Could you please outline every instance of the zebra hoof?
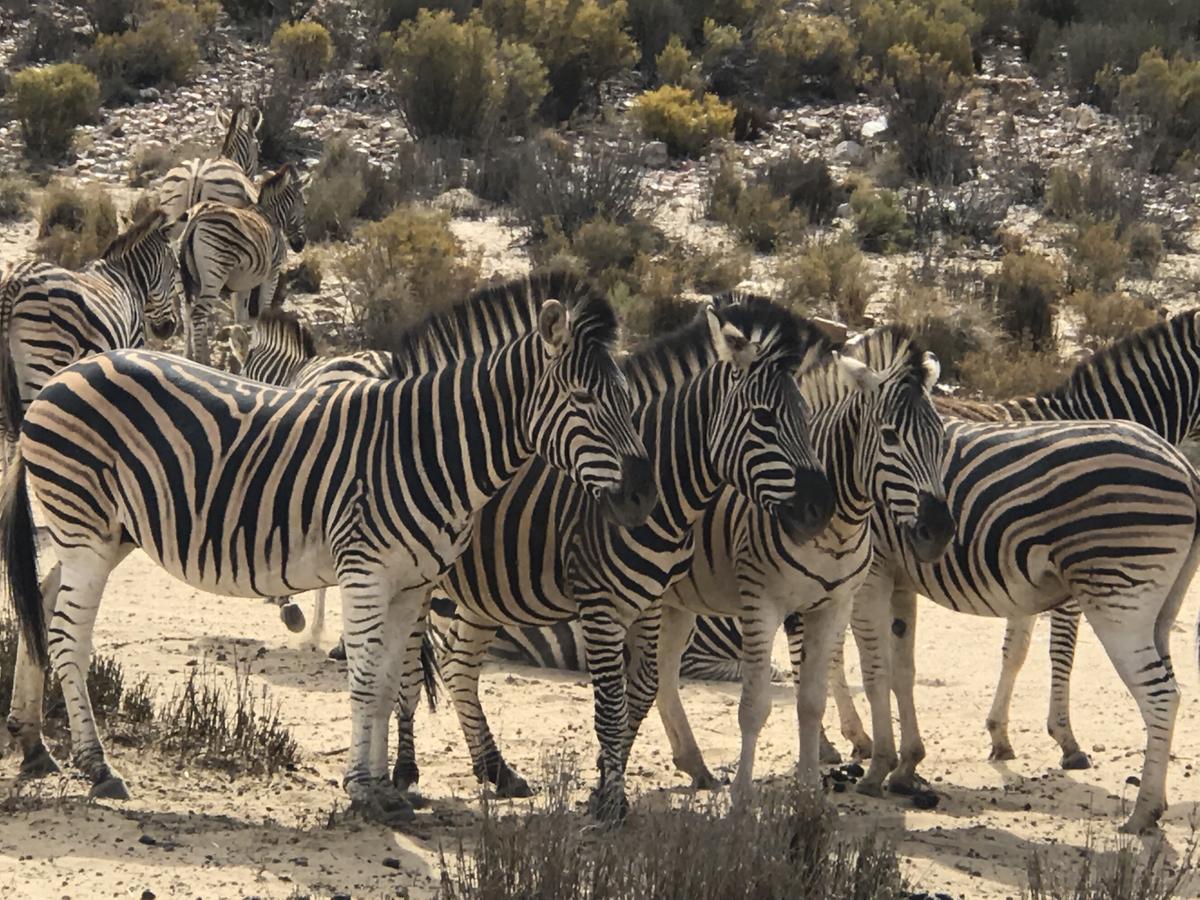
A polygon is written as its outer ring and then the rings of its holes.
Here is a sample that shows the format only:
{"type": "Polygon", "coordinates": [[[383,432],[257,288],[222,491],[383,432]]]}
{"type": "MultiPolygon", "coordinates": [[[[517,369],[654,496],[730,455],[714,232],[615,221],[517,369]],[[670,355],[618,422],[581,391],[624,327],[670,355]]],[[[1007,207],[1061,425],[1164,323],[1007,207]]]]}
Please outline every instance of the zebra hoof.
{"type": "Polygon", "coordinates": [[[888,778],[887,787],[890,793],[900,796],[915,797],[922,793],[931,791],[929,783],[923,778],[916,774],[901,776],[894,774],[888,778]]]}
{"type": "Polygon", "coordinates": [[[819,760],[822,765],[840,765],[843,761],[843,757],[838,749],[822,735],[819,753],[819,760]]]}
{"type": "Polygon", "coordinates": [[[289,631],[293,633],[299,633],[304,631],[306,624],[304,613],[298,605],[294,602],[290,602],[280,606],[280,615],[281,619],[289,631]]]}
{"type": "Polygon", "coordinates": [[[855,792],[861,795],[878,798],[882,798],[883,794],[882,784],[875,781],[860,780],[855,786],[855,792]]]}
{"type": "Polygon", "coordinates": [[[35,746],[31,748],[25,753],[18,776],[20,780],[36,779],[59,773],[61,769],[40,740],[35,746]]]}
{"type": "Polygon", "coordinates": [[[1074,752],[1063,756],[1061,763],[1061,768],[1065,770],[1085,770],[1091,768],[1090,758],[1083,750],[1077,750],[1074,752]]]}
{"type": "Polygon", "coordinates": [[[415,817],[414,807],[408,798],[385,779],[380,781],[360,782],[347,785],[347,791],[351,799],[351,810],[359,814],[366,820],[392,828],[411,822],[415,817]]]}
{"type": "Polygon", "coordinates": [[[495,792],[498,797],[510,799],[516,799],[532,797],[534,793],[526,780],[510,769],[504,768],[500,773],[495,785],[495,792]]]}
{"type": "Polygon", "coordinates": [[[419,781],[419,770],[416,766],[397,763],[393,770],[392,779],[393,786],[399,790],[406,793],[410,793],[412,789],[419,781]]]}
{"type": "Polygon", "coordinates": [[[1009,761],[1017,759],[1015,753],[1011,745],[994,745],[989,755],[989,761],[1009,761]]]}
{"type": "Polygon", "coordinates": [[[619,824],[625,820],[629,812],[629,805],[623,789],[618,782],[610,782],[603,787],[593,790],[588,801],[588,813],[597,820],[611,824],[619,824]]]}
{"type": "Polygon", "coordinates": [[[94,784],[89,794],[89,798],[98,799],[123,800],[131,799],[126,785],[122,778],[114,774],[110,775],[94,784]]]}
{"type": "Polygon", "coordinates": [[[346,660],[346,655],[344,639],[339,639],[338,643],[328,651],[328,658],[333,660],[344,661],[346,660]]]}
{"type": "Polygon", "coordinates": [[[702,791],[712,791],[719,790],[726,782],[722,782],[709,772],[706,771],[700,775],[693,776],[691,786],[693,790],[702,791]]]}

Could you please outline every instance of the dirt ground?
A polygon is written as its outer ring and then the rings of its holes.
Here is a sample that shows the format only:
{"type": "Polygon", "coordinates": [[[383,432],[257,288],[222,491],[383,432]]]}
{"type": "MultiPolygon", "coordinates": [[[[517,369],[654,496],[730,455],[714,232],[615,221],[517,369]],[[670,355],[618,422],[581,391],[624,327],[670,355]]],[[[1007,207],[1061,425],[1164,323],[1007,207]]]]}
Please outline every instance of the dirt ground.
{"type": "MultiPolygon", "coordinates": [[[[87,803],[84,782],[59,776],[22,791],[0,818],[0,889],[7,897],[162,897],[411,896],[428,896],[439,882],[439,850],[453,854],[478,813],[479,795],[453,711],[446,705],[417,719],[422,790],[432,803],[403,834],[329,814],[345,804],[339,778],[348,742],[349,712],[343,668],[284,630],[274,607],[253,601],[213,597],[190,590],[135,554],[113,573],[97,630],[97,649],[116,655],[130,674],[146,673],[165,694],[197,662],[231,675],[235,657],[251,657],[254,682],[269,686],[302,749],[299,770],[269,779],[227,777],[154,752],[111,747],[113,763],[126,777],[135,798],[125,803],[87,803]]],[[[1047,627],[1040,626],[1015,698],[1011,737],[1021,758],[1010,764],[990,764],[984,721],[997,671],[1001,622],[960,616],[925,603],[920,617],[918,700],[929,754],[923,772],[944,795],[936,811],[917,811],[899,797],[876,800],[845,794],[834,796],[844,821],[857,829],[878,829],[898,844],[918,888],[969,898],[1020,897],[1030,854],[1042,849],[1056,862],[1076,860],[1085,845],[1112,851],[1123,805],[1132,805],[1133,790],[1124,780],[1140,770],[1144,732],[1135,708],[1089,630],[1082,629],[1074,683],[1074,729],[1096,765],[1087,772],[1058,771],[1058,751],[1043,730],[1048,690],[1047,627]]],[[[589,780],[595,751],[589,686],[578,676],[492,668],[484,678],[484,701],[509,760],[531,775],[549,753],[577,752],[589,780]]],[[[1191,590],[1175,630],[1175,660],[1184,693],[1176,730],[1165,832],[1174,854],[1184,850],[1200,810],[1200,691],[1194,634],[1200,598],[1200,583],[1191,590]]],[[[691,683],[683,692],[699,740],[714,768],[733,763],[738,741],[735,686],[691,683]]],[[[673,770],[663,728],[652,712],[633,751],[628,782],[637,803],[684,787],[685,779],[673,770]]],[[[794,761],[796,725],[788,687],[774,687],[775,710],[761,741],[756,775],[785,775],[794,761]]],[[[4,793],[10,793],[18,759],[12,753],[0,763],[4,793]]],[[[336,637],[339,615],[334,603],[326,643],[336,637]]],[[[1200,896],[1200,882],[1193,881],[1188,896],[1200,896]]]]}

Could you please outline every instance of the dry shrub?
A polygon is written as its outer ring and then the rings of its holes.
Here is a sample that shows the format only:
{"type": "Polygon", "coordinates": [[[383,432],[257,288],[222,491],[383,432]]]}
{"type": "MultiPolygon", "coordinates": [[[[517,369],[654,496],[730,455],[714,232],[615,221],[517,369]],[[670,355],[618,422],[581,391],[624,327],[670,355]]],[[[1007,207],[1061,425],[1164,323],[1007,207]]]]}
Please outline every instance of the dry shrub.
{"type": "Polygon", "coordinates": [[[800,9],[780,12],[754,31],[752,46],[761,67],[763,86],[767,96],[779,101],[788,100],[798,93],[813,92],[839,98],[852,96],[856,85],[863,79],[858,59],[858,46],[844,18],[836,16],[821,16],[800,9]]]}
{"type": "Polygon", "coordinates": [[[807,222],[803,213],[793,208],[789,196],[775,194],[769,181],[754,179],[747,181],[741,178],[732,159],[725,157],[715,171],[711,185],[707,213],[709,218],[727,225],[743,240],[758,252],[771,252],[779,245],[799,239],[807,222]]]}
{"type": "Polygon", "coordinates": [[[962,362],[968,355],[982,351],[993,345],[995,338],[995,324],[978,296],[954,297],[945,289],[920,284],[909,278],[901,278],[886,312],[888,320],[905,324],[911,328],[923,347],[933,352],[939,359],[943,377],[950,381],[962,380],[962,362]]]}
{"type": "Polygon", "coordinates": [[[1106,161],[1098,160],[1085,169],[1065,164],[1051,169],[1046,189],[1046,210],[1055,217],[1077,223],[1115,221],[1118,237],[1135,224],[1145,211],[1145,178],[1141,173],[1134,171],[1119,172],[1106,161]]]}
{"type": "Polygon", "coordinates": [[[781,299],[803,313],[813,312],[834,317],[853,326],[861,321],[874,286],[867,262],[853,241],[845,238],[812,238],[795,254],[781,261],[778,272],[782,284],[781,299]]]}
{"type": "Polygon", "coordinates": [[[57,65],[20,70],[12,76],[8,99],[12,115],[20,124],[27,155],[33,158],[51,160],[61,158],[69,150],[77,126],[94,121],[98,112],[100,95],[98,83],[95,76],[82,66],[74,63],[62,63],[57,65]]]}
{"type": "Polygon", "coordinates": [[[137,145],[130,158],[128,180],[131,187],[145,188],[153,183],[188,156],[182,148],[173,147],[163,143],[137,145]]]}
{"type": "Polygon", "coordinates": [[[825,900],[883,900],[905,895],[906,884],[894,849],[871,835],[856,837],[839,834],[833,813],[821,798],[794,787],[762,789],[753,802],[735,810],[723,799],[689,799],[677,807],[645,800],[636,804],[628,821],[617,830],[587,828],[582,817],[571,809],[569,798],[575,777],[561,773],[549,778],[532,812],[500,818],[492,802],[484,798],[482,814],[470,853],[462,842],[452,860],[442,856],[441,900],[496,900],[520,897],[586,897],[590,900],[630,900],[647,897],[675,900],[758,898],[821,898],[825,900]]]}
{"type": "Polygon", "coordinates": [[[966,354],[960,368],[963,386],[990,399],[1005,399],[1018,396],[1025,396],[1052,388],[1063,381],[1071,367],[1054,349],[1035,350],[1026,342],[1011,341],[966,354]]]}
{"type": "Polygon", "coordinates": [[[608,144],[598,140],[588,140],[575,147],[539,142],[521,155],[511,198],[517,221],[531,229],[535,237],[545,236],[548,229],[556,229],[571,237],[586,223],[601,219],[620,224],[630,222],[636,214],[640,192],[641,167],[635,153],[628,147],[608,144]]]}
{"type": "Polygon", "coordinates": [[[1135,115],[1143,126],[1141,138],[1151,154],[1153,167],[1159,172],[1170,172],[1177,163],[1190,160],[1194,164],[1196,156],[1200,154],[1200,82],[1200,59],[1193,59],[1181,52],[1167,60],[1158,48],[1148,50],[1141,58],[1136,71],[1120,81],[1118,105],[1126,114],[1135,115]]]}
{"type": "Polygon", "coordinates": [[[30,210],[30,183],[24,177],[14,174],[0,175],[0,221],[10,221],[24,218],[30,210]]]}
{"type": "Polygon", "coordinates": [[[1159,225],[1151,223],[1138,223],[1131,227],[1126,234],[1130,262],[1134,264],[1141,273],[1147,277],[1152,277],[1166,252],[1162,229],[1159,225]]]}
{"type": "Polygon", "coordinates": [[[1097,293],[1085,291],[1076,293],[1069,297],[1066,303],[1081,317],[1078,332],[1079,342],[1090,349],[1098,349],[1159,321],[1157,311],[1142,300],[1122,293],[1097,293]]]}
{"type": "Polygon", "coordinates": [[[734,109],[713,94],[706,93],[698,98],[687,89],[672,85],[665,85],[655,90],[646,92],[635,99],[631,111],[647,139],[664,141],[670,154],[677,157],[700,156],[714,140],[732,136],[735,114],[734,109]]]}
{"type": "Polygon", "coordinates": [[[46,6],[40,5],[31,11],[28,24],[20,37],[9,61],[10,65],[34,63],[52,63],[70,60],[86,47],[86,38],[80,34],[71,18],[46,6]]]}
{"type": "Polygon", "coordinates": [[[199,58],[197,39],[202,26],[194,5],[176,0],[158,0],[146,16],[137,19],[137,26],[118,34],[103,34],[98,37],[93,51],[91,64],[100,79],[105,98],[110,101],[130,98],[137,89],[167,83],[179,84],[189,77],[199,58]]]}
{"type": "Polygon", "coordinates": [[[116,210],[109,194],[96,184],[82,190],[61,182],[54,182],[45,190],[38,213],[39,224],[36,251],[43,258],[69,269],[76,269],[99,257],[119,232],[116,210]]]}
{"type": "Polygon", "coordinates": [[[801,211],[810,224],[826,224],[831,221],[838,207],[846,198],[846,191],[834,181],[828,163],[820,157],[805,158],[794,152],[768,165],[764,178],[775,196],[787,197],[793,209],[801,211]]]}
{"type": "Polygon", "coordinates": [[[326,71],[333,58],[333,44],[329,31],[320,23],[309,21],[281,24],[272,37],[270,46],[277,63],[285,69],[289,77],[301,81],[312,81],[326,71]]]}
{"type": "Polygon", "coordinates": [[[1011,252],[1006,254],[995,280],[997,315],[1002,328],[1014,339],[1028,344],[1031,350],[1036,351],[1053,348],[1055,344],[1054,319],[1057,304],[1062,292],[1062,286],[1056,266],[1045,258],[1032,253],[1011,252]]]}
{"type": "Polygon", "coordinates": [[[305,222],[308,235],[313,240],[348,239],[356,219],[377,220],[383,218],[401,201],[418,195],[417,190],[407,191],[400,170],[418,158],[414,154],[404,153],[397,163],[397,171],[390,173],[372,163],[366,155],[355,149],[344,136],[335,136],[326,141],[320,160],[314,170],[306,192],[305,222]]]}
{"type": "Polygon", "coordinates": [[[347,246],[338,257],[337,266],[345,284],[352,319],[364,347],[379,349],[394,346],[401,333],[426,316],[435,313],[465,297],[479,280],[479,258],[467,257],[461,243],[449,228],[449,217],[444,213],[409,205],[399,207],[380,222],[365,224],[356,229],[353,243],[347,246]]]}
{"type": "Polygon", "coordinates": [[[889,190],[876,188],[868,184],[862,184],[852,194],[850,201],[856,234],[863,249],[874,252],[890,253],[909,246],[914,238],[905,207],[897,193],[889,190]]]}
{"type": "Polygon", "coordinates": [[[708,250],[681,250],[681,254],[690,258],[692,275],[691,280],[694,290],[703,294],[715,295],[735,289],[748,275],[750,270],[750,254],[743,246],[713,248],[708,250]]]}
{"type": "Polygon", "coordinates": [[[1115,221],[1079,226],[1068,244],[1068,252],[1071,264],[1069,278],[1072,289],[1099,292],[1111,291],[1124,275],[1128,266],[1129,254],[1127,246],[1117,238],[1115,221]]]}
{"type": "Polygon", "coordinates": [[[889,129],[907,170],[918,177],[958,181],[966,167],[964,154],[949,130],[950,119],[956,105],[965,92],[967,84],[950,63],[940,56],[922,53],[909,44],[897,44],[888,50],[881,87],[883,101],[887,109],[889,129]]]}
{"type": "Polygon", "coordinates": [[[1176,849],[1161,835],[1151,839],[1147,848],[1141,839],[1120,835],[1109,849],[1099,850],[1089,845],[1082,854],[1080,862],[1064,866],[1051,863],[1048,852],[1036,851],[1028,858],[1026,872],[1029,886],[1022,893],[1023,900],[1164,900],[1193,895],[1196,887],[1197,839],[1193,824],[1193,833],[1185,846],[1176,849]]]}
{"type": "Polygon", "coordinates": [[[301,293],[318,294],[321,289],[323,277],[323,267],[320,258],[313,253],[309,252],[303,255],[298,263],[286,271],[284,278],[288,290],[301,293]]]}

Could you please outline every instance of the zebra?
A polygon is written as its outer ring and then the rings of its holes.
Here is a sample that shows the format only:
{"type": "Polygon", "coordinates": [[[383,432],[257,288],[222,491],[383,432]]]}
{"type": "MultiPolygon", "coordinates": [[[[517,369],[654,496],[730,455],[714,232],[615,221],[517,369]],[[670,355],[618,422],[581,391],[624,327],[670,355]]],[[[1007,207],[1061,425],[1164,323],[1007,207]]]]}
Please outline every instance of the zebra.
{"type": "Polygon", "coordinates": [[[90,356],[55,375],[30,405],[0,502],[0,550],[21,628],[9,729],[24,750],[23,776],[55,770],[41,737],[42,670],[53,660],[69,713],[74,761],[92,781],[92,796],[122,800],[130,795],[122,778],[109,765],[95,727],[85,680],[95,617],[108,572],[135,547],[193,588],[233,596],[273,596],[339,583],[346,623],[353,734],[343,786],[369,817],[389,824],[412,817],[411,803],[387,779],[387,728],[392,698],[417,649],[410,646],[429,588],[470,540],[473,513],[535,454],[570,476],[596,504],[597,512],[629,526],[645,519],[656,500],[647,454],[633,425],[629,384],[611,356],[618,323],[610,303],[595,291],[561,301],[520,285],[482,290],[409,332],[396,352],[417,363],[473,345],[478,352],[406,380],[348,381],[300,392],[262,385],[165,354],[125,350],[90,356]],[[59,562],[39,588],[29,492],[38,497],[59,562]],[[495,320],[506,323],[493,344],[473,326],[495,320]]]}
{"type": "Polygon", "coordinates": [[[185,295],[184,317],[188,357],[206,365],[209,361],[208,318],[226,287],[238,293],[234,303],[235,321],[254,320],[273,298],[287,251],[285,243],[298,253],[305,245],[302,181],[290,164],[286,164],[262,182],[257,205],[243,210],[207,200],[186,211],[179,257],[185,295]]]}
{"type": "MultiPolygon", "coordinates": [[[[597,519],[585,497],[536,459],[481,512],[470,546],[433,590],[433,604],[452,600],[455,611],[441,668],[466,738],[475,775],[503,796],[529,796],[530,785],[506,762],[491,735],[478,697],[479,668],[498,625],[543,625],[574,617],[581,619],[595,700],[595,725],[600,744],[599,777],[590,805],[598,816],[620,818],[627,811],[623,774],[633,737],[653,700],[656,678],[653,653],[642,653],[625,665],[624,650],[629,634],[642,636],[634,645],[654,646],[663,591],[685,571],[692,552],[692,524],[723,485],[730,485],[774,516],[797,541],[823,530],[832,510],[832,492],[809,442],[806,409],[794,377],[829,353],[829,344],[813,325],[760,298],[723,297],[689,325],[634,350],[622,363],[634,397],[636,421],[653,459],[662,500],[646,524],[635,528],[610,527],[597,519]]],[[[407,685],[400,705],[401,740],[392,782],[406,789],[420,778],[410,734],[415,684],[407,685]]]]}
{"type": "Polygon", "coordinates": [[[657,705],[678,767],[691,776],[695,787],[710,788],[716,785],[690,729],[678,692],[679,660],[697,615],[738,616],[743,626],[743,686],[739,716],[743,744],[732,792],[735,802],[744,799],[751,787],[757,739],[770,713],[769,668],[772,644],[785,616],[801,615],[807,625],[804,653],[792,656],[800,742],[797,776],[811,787],[819,780],[818,730],[826,701],[826,681],[833,649],[845,631],[856,592],[868,575],[872,555],[871,514],[893,521],[922,560],[935,560],[950,542],[954,528],[940,474],[944,430],[930,394],[941,370],[934,355],[923,351],[904,327],[888,326],[868,333],[842,351],[860,357],[853,379],[831,364],[805,374],[799,386],[812,412],[812,438],[835,490],[835,512],[829,527],[812,541],[796,542],[742,498],[726,489],[696,524],[695,552],[689,572],[666,593],[659,649],[660,680],[657,705]]]}
{"type": "Polygon", "coordinates": [[[236,208],[250,208],[257,202],[258,191],[252,180],[258,175],[258,134],[263,122],[262,113],[253,107],[238,101],[229,112],[218,111],[218,120],[226,130],[217,158],[190,160],[169,170],[164,177],[160,195],[162,208],[166,211],[170,225],[169,232],[174,239],[184,230],[182,220],[186,211],[202,201],[219,202],[236,208]]]}
{"type": "Polygon", "coordinates": [[[145,325],[160,340],[172,335],[176,327],[174,313],[178,289],[177,265],[166,235],[168,217],[161,209],[152,210],[112,241],[100,258],[81,271],[70,271],[44,261],[26,261],[11,268],[0,282],[0,433],[5,439],[6,461],[18,437],[25,410],[44,384],[61,369],[87,355],[111,349],[141,347],[145,342],[145,325]]]}

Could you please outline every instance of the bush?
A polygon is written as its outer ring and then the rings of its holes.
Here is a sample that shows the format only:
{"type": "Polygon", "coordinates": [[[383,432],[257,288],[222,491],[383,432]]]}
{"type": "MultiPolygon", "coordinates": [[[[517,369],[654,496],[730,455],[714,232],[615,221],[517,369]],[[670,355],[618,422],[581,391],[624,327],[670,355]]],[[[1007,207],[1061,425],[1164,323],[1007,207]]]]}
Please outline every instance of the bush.
{"type": "Polygon", "coordinates": [[[478,146],[497,134],[521,134],[528,130],[548,89],[545,69],[528,46],[500,41],[477,13],[462,23],[455,23],[452,13],[421,11],[415,21],[406,23],[398,30],[390,60],[400,108],[411,133],[417,138],[450,137],[478,146]]]}
{"type": "Polygon", "coordinates": [[[961,366],[962,385],[990,399],[1005,399],[1030,395],[1053,388],[1062,382],[1071,368],[1054,350],[1037,350],[1024,343],[1014,341],[966,354],[961,366]]]}
{"type": "Polygon", "coordinates": [[[24,218],[29,211],[30,199],[30,183],[20,175],[0,175],[0,221],[6,222],[24,218]]]}
{"type": "Polygon", "coordinates": [[[390,177],[363,154],[352,147],[346,137],[336,136],[326,141],[321,158],[313,171],[306,194],[305,222],[309,238],[313,240],[347,239],[355,219],[380,219],[401,201],[403,192],[397,178],[390,177]]]}
{"type": "Polygon", "coordinates": [[[621,224],[629,222],[635,215],[640,193],[641,166],[630,149],[597,141],[584,141],[576,152],[541,142],[522,155],[512,199],[517,220],[532,230],[535,237],[545,237],[548,227],[556,229],[571,237],[586,223],[599,219],[621,224]]]}
{"type": "Polygon", "coordinates": [[[808,222],[815,224],[827,224],[832,220],[837,209],[846,199],[846,191],[834,181],[828,165],[822,158],[803,158],[795,152],[768,165],[765,179],[774,195],[788,198],[792,208],[803,213],[808,222]]]}
{"type": "Polygon", "coordinates": [[[365,347],[380,349],[391,347],[403,331],[422,318],[458,301],[473,289],[479,277],[479,258],[467,258],[461,243],[449,228],[449,218],[445,213],[403,205],[381,221],[360,226],[355,232],[355,240],[342,251],[336,263],[345,282],[352,319],[365,347]]]}
{"type": "Polygon", "coordinates": [[[782,299],[802,313],[815,313],[835,317],[852,326],[861,322],[874,286],[866,260],[852,241],[844,239],[813,239],[798,253],[780,264],[779,277],[783,284],[782,299]]]}
{"type": "Polygon", "coordinates": [[[940,59],[951,73],[963,77],[971,76],[975,70],[972,36],[978,32],[982,21],[972,8],[972,3],[961,0],[858,0],[862,51],[885,74],[892,70],[887,58],[896,45],[907,45],[919,56],[940,59]]]}
{"type": "Polygon", "coordinates": [[[76,269],[99,257],[119,232],[116,209],[108,193],[98,186],[92,186],[84,190],[77,189],[64,183],[52,183],[43,195],[38,215],[38,239],[36,249],[39,256],[65,268],[76,269]]]}
{"type": "Polygon", "coordinates": [[[1126,235],[1130,262],[1136,265],[1140,273],[1146,277],[1152,277],[1166,252],[1161,227],[1151,223],[1138,223],[1129,229],[1126,235]]]}
{"type": "Polygon", "coordinates": [[[1116,238],[1114,221],[1079,226],[1068,247],[1071,264],[1069,277],[1072,288],[1077,290],[1084,289],[1096,292],[1111,291],[1124,275],[1128,265],[1129,256],[1127,247],[1116,238]]]}
{"type": "Polygon", "coordinates": [[[505,41],[532,47],[544,65],[549,86],[546,112],[556,120],[564,120],[584,102],[598,102],[600,87],[604,82],[637,62],[636,45],[624,29],[627,13],[626,0],[612,0],[603,4],[595,0],[483,0],[482,11],[484,21],[505,41]]]}
{"type": "Polygon", "coordinates": [[[200,30],[200,22],[194,7],[176,0],[158,0],[149,15],[135,28],[119,34],[102,34],[97,38],[92,55],[92,67],[100,78],[106,100],[126,99],[137,89],[167,83],[177,84],[187,80],[198,59],[197,36],[200,30]]]}
{"type": "Polygon", "coordinates": [[[77,32],[70,17],[51,11],[48,7],[38,6],[32,12],[25,30],[12,54],[9,64],[50,63],[70,60],[87,45],[77,32]]]}
{"type": "Polygon", "coordinates": [[[1117,236],[1121,235],[1143,215],[1145,207],[1145,179],[1137,172],[1118,172],[1106,162],[1098,159],[1085,170],[1067,165],[1058,166],[1051,170],[1046,191],[1046,210],[1053,216],[1079,224],[1115,221],[1117,236]]]}
{"type": "Polygon", "coordinates": [[[180,151],[160,143],[137,145],[132,154],[129,166],[129,184],[133,187],[145,187],[156,181],[185,157],[180,151]]]}
{"type": "Polygon", "coordinates": [[[257,132],[259,147],[260,167],[282,164],[296,157],[300,148],[301,140],[294,127],[299,115],[302,100],[302,96],[296,85],[283,73],[275,71],[265,91],[254,100],[254,105],[261,111],[262,120],[257,132]]]}
{"type": "Polygon", "coordinates": [[[887,319],[907,325],[924,348],[933,352],[940,362],[943,378],[950,381],[961,381],[963,360],[970,354],[982,351],[993,344],[995,337],[994,323],[977,297],[953,298],[944,290],[921,285],[906,278],[899,281],[887,310],[887,319]]]}
{"type": "Polygon", "coordinates": [[[709,218],[726,224],[754,249],[760,252],[769,252],[785,241],[798,238],[807,222],[803,213],[793,209],[791,199],[785,194],[780,196],[775,193],[770,179],[754,180],[748,184],[739,177],[732,159],[724,158],[714,174],[710,190],[707,212],[709,218]]]}
{"type": "Polygon", "coordinates": [[[844,19],[834,16],[821,16],[797,10],[780,13],[764,26],[755,30],[752,45],[762,68],[763,86],[769,96],[779,101],[790,99],[797,93],[812,92],[839,98],[850,97],[861,78],[857,55],[858,47],[844,19]]]}
{"type": "Polygon", "coordinates": [[[316,294],[320,292],[323,280],[323,268],[320,258],[311,252],[304,254],[298,263],[286,271],[284,279],[289,292],[316,294]]]}
{"type": "Polygon", "coordinates": [[[913,235],[903,203],[896,192],[861,184],[851,196],[850,202],[857,236],[861,246],[868,251],[887,253],[906,247],[911,243],[913,235]]]}
{"type": "Polygon", "coordinates": [[[1141,329],[1156,323],[1158,319],[1157,312],[1138,299],[1119,293],[1109,293],[1103,294],[1087,291],[1073,294],[1066,303],[1078,314],[1080,322],[1077,334],[1080,343],[1091,349],[1098,349],[1141,329]]]}
{"type": "Polygon", "coordinates": [[[923,54],[910,45],[902,44],[890,48],[887,55],[887,74],[882,82],[883,101],[887,109],[889,129],[907,169],[914,175],[942,180],[958,180],[963,168],[962,152],[954,142],[949,131],[950,116],[966,88],[966,84],[947,62],[936,55],[923,54]]]}
{"type": "Polygon", "coordinates": [[[1030,855],[1027,865],[1028,890],[1022,894],[1022,900],[1099,900],[1118,897],[1124,900],[1171,900],[1194,892],[1197,863],[1197,846],[1194,832],[1192,838],[1176,851],[1162,835],[1150,839],[1147,846],[1140,840],[1126,836],[1117,837],[1114,847],[1098,850],[1089,846],[1078,863],[1062,867],[1053,865],[1040,850],[1030,855]]]}
{"type": "Polygon", "coordinates": [[[333,44],[329,33],[323,25],[309,21],[280,24],[271,40],[271,49],[277,64],[283,67],[291,78],[302,81],[312,81],[326,71],[333,57],[333,44]]]}
{"type": "Polygon", "coordinates": [[[1152,155],[1152,166],[1159,172],[1169,172],[1181,157],[1200,154],[1200,60],[1187,59],[1182,53],[1167,61],[1157,49],[1146,52],[1142,57],[1135,73],[1120,80],[1118,104],[1125,113],[1138,115],[1142,123],[1142,139],[1152,155]]]}
{"type": "Polygon", "coordinates": [[[688,89],[668,85],[644,93],[634,100],[632,112],[642,131],[650,140],[663,140],[672,156],[699,156],[714,139],[730,137],[734,123],[735,111],[712,94],[705,94],[698,99],[688,89]]]}
{"type": "Polygon", "coordinates": [[[27,155],[37,158],[54,159],[62,157],[69,150],[76,126],[94,121],[99,108],[99,86],[94,75],[82,66],[71,62],[51,66],[21,70],[13,75],[10,91],[12,114],[20,123],[27,155]]]}
{"type": "Polygon", "coordinates": [[[703,79],[698,62],[691,54],[678,36],[673,34],[664,48],[655,59],[655,66],[660,84],[678,86],[694,92],[701,90],[703,86],[703,79]]]}
{"type": "Polygon", "coordinates": [[[1023,252],[1009,252],[1005,256],[995,281],[996,301],[999,322],[1006,332],[1035,352],[1050,350],[1055,346],[1054,316],[1062,288],[1056,267],[1046,258],[1023,252]]]}

